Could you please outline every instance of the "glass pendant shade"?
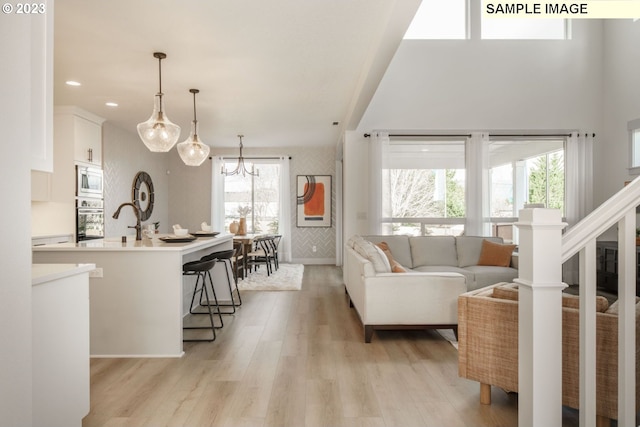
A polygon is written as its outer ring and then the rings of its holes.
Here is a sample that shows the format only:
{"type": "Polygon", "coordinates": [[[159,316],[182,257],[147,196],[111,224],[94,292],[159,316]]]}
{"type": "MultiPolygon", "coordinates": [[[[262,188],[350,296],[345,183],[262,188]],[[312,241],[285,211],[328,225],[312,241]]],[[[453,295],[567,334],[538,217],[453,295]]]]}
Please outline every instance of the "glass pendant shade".
{"type": "Polygon", "coordinates": [[[164,113],[163,108],[162,92],[155,95],[154,109],[151,116],[148,120],[137,125],[137,130],[140,137],[149,150],[153,152],[166,152],[170,151],[177,141],[180,134],[180,126],[172,123],[164,113]]]}
{"type": "Polygon", "coordinates": [[[162,52],[154,52],[153,56],[158,59],[159,89],[154,99],[154,108],[151,116],[148,120],[137,125],[137,130],[140,137],[149,150],[153,152],[166,152],[170,151],[177,141],[180,134],[180,127],[170,121],[164,112],[162,86],[161,61],[166,58],[166,54],[162,52]]]}
{"type": "Polygon", "coordinates": [[[210,148],[207,144],[202,143],[197,133],[197,120],[192,121],[191,133],[187,139],[177,145],[177,150],[184,163],[189,166],[200,166],[208,156],[210,152],[210,148]]]}

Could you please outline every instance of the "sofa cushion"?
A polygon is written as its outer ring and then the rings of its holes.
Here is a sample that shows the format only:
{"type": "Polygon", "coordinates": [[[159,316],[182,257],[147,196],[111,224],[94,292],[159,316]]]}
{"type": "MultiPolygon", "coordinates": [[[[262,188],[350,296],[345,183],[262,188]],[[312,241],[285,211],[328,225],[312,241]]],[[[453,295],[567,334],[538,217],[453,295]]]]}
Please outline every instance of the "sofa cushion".
{"type": "Polygon", "coordinates": [[[407,270],[399,263],[395,260],[387,243],[385,242],[381,242],[376,244],[383,252],[386,256],[389,262],[390,266],[392,272],[397,273],[403,273],[407,270]]]}
{"type": "Polygon", "coordinates": [[[474,282],[472,285],[468,285],[468,290],[476,289],[502,282],[509,282],[518,277],[518,270],[510,267],[484,266],[469,266],[464,269],[473,274],[474,282]]]}
{"type": "Polygon", "coordinates": [[[356,241],[354,244],[354,250],[360,254],[363,257],[369,260],[372,264],[374,268],[377,273],[381,273],[390,272],[391,270],[389,263],[385,255],[380,248],[379,248],[371,242],[363,239],[362,241],[356,241]]]}
{"type": "Polygon", "coordinates": [[[414,269],[411,271],[418,272],[431,272],[436,273],[449,272],[462,274],[465,278],[467,289],[469,291],[469,286],[473,283],[474,277],[473,273],[466,269],[463,269],[455,266],[443,265],[445,266],[421,266],[414,269]]]}
{"type": "Polygon", "coordinates": [[[409,238],[413,268],[424,266],[447,266],[458,267],[457,252],[456,253],[455,237],[451,236],[417,236],[409,238]]]}
{"type": "Polygon", "coordinates": [[[509,267],[511,261],[511,257],[516,245],[503,244],[490,241],[486,239],[483,239],[481,253],[477,265],[488,266],[509,267]]]}
{"type": "Polygon", "coordinates": [[[364,238],[376,244],[382,242],[386,242],[395,260],[399,262],[401,265],[409,268],[413,267],[409,242],[409,236],[405,235],[371,235],[367,236],[364,236],[364,238]]]}
{"type": "Polygon", "coordinates": [[[465,267],[473,265],[478,265],[478,260],[479,260],[482,248],[482,243],[484,239],[497,243],[503,243],[503,239],[499,237],[468,236],[467,236],[456,237],[456,248],[459,267],[465,267]]]}

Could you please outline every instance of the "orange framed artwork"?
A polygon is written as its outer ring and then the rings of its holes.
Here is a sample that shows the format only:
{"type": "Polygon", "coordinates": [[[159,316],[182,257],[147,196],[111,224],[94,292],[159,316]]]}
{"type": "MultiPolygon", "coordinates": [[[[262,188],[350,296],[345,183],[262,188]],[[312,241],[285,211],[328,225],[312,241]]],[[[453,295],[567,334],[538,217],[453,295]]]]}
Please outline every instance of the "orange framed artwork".
{"type": "Polygon", "coordinates": [[[297,175],[297,227],[331,227],[331,192],[332,190],[331,175],[297,175]]]}

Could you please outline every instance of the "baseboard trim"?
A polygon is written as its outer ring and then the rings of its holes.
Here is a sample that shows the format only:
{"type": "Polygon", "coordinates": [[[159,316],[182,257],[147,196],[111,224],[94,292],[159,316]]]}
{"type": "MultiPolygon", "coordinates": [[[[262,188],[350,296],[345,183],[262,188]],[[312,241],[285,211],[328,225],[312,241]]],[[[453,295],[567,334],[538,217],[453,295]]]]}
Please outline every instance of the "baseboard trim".
{"type": "Polygon", "coordinates": [[[176,354],[91,354],[89,358],[180,358],[184,356],[184,351],[180,352],[182,353],[176,354]]]}

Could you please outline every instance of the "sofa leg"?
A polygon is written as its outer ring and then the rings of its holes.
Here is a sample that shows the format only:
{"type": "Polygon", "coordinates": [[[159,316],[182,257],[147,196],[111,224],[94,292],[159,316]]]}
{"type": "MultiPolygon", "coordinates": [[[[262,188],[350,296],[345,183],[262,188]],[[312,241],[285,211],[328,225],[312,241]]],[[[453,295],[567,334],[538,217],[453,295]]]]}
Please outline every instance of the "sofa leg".
{"type": "Polygon", "coordinates": [[[372,325],[364,325],[365,339],[365,343],[369,343],[371,342],[374,330],[372,325]]]}
{"type": "Polygon", "coordinates": [[[354,306],[352,301],[350,297],[349,298],[349,308],[353,308],[354,306]]]}
{"type": "Polygon", "coordinates": [[[480,403],[486,405],[490,405],[491,403],[491,385],[482,383],[480,385],[480,403]]]}
{"type": "Polygon", "coordinates": [[[600,415],[596,415],[596,427],[610,427],[611,425],[611,420],[608,418],[600,415]]]}

